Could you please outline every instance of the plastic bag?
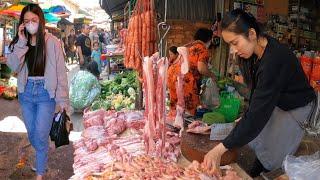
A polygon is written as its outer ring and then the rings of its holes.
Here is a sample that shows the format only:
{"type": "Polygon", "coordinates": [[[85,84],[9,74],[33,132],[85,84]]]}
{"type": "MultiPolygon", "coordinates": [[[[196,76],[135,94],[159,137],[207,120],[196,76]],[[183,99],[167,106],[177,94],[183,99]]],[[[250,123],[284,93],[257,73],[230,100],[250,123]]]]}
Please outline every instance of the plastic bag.
{"type": "Polygon", "coordinates": [[[216,83],[211,80],[213,79],[209,78],[206,82],[204,91],[201,95],[201,100],[209,109],[213,109],[214,107],[219,106],[219,88],[218,88],[216,83]]]}
{"type": "Polygon", "coordinates": [[[95,98],[99,96],[101,91],[101,87],[96,77],[89,72],[85,71],[79,71],[78,74],[77,72],[71,82],[70,89],[70,99],[71,105],[74,109],[78,110],[82,110],[87,107],[91,105],[95,98]]]}
{"type": "Polygon", "coordinates": [[[285,169],[286,174],[289,176],[290,180],[319,180],[320,178],[320,153],[319,151],[314,154],[309,156],[305,156],[295,157],[291,155],[286,156],[286,157],[283,164],[285,169]]]}
{"type": "Polygon", "coordinates": [[[310,115],[310,121],[309,119],[308,124],[305,125],[307,133],[312,136],[320,136],[320,92],[317,92],[317,100],[316,100],[311,114],[310,115]]]}
{"type": "Polygon", "coordinates": [[[68,145],[69,143],[69,134],[72,129],[72,124],[70,119],[65,110],[61,113],[59,113],[55,114],[50,132],[50,139],[55,142],[55,147],[57,148],[64,145],[68,145]]]}

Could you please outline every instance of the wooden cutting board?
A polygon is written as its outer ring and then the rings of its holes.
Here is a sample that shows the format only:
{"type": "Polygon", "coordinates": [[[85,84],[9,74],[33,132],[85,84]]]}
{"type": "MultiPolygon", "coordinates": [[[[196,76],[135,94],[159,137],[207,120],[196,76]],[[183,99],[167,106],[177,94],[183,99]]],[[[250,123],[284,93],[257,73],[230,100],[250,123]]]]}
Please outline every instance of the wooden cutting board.
{"type": "MultiPolygon", "coordinates": [[[[181,141],[181,150],[182,154],[187,160],[191,162],[194,160],[196,160],[201,163],[203,160],[205,155],[214,147],[218,145],[221,141],[214,141],[210,140],[210,135],[195,134],[184,131],[182,134],[181,141]]],[[[238,153],[236,149],[232,150],[230,150],[225,153],[224,154],[221,159],[221,165],[227,165],[236,162],[238,153]]]]}

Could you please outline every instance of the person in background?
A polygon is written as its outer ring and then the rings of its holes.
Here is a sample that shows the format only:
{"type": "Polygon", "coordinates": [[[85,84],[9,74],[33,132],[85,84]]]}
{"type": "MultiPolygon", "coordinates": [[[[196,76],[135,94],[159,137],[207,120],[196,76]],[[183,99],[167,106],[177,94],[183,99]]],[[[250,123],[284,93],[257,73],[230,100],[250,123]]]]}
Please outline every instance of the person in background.
{"type": "Polygon", "coordinates": [[[105,42],[106,40],[105,44],[107,45],[110,45],[112,40],[112,35],[110,30],[108,31],[106,31],[105,34],[105,42]]]}
{"type": "Polygon", "coordinates": [[[77,62],[76,55],[76,48],[75,44],[76,40],[75,30],[73,29],[71,29],[70,33],[67,39],[68,39],[67,41],[67,45],[68,49],[67,50],[67,56],[69,61],[71,61],[71,65],[75,59],[77,62]]]}
{"type": "Polygon", "coordinates": [[[91,41],[89,37],[88,38],[89,32],[89,26],[85,24],[83,24],[81,28],[81,34],[77,37],[76,41],[77,51],[79,58],[80,69],[85,69],[87,65],[91,60],[91,41]]]}
{"type": "Polygon", "coordinates": [[[222,37],[239,58],[239,64],[242,75],[243,74],[245,82],[251,91],[248,109],[241,118],[235,127],[223,141],[208,152],[204,159],[204,167],[208,170],[219,171],[221,157],[227,150],[241,147],[247,144],[253,149],[257,157],[249,174],[253,177],[259,176],[261,172],[273,170],[281,168],[283,161],[287,155],[295,153],[304,135],[304,129],[301,127],[308,122],[310,114],[313,111],[316,97],[315,92],[309,84],[298,59],[286,45],[280,43],[275,39],[263,34],[254,16],[240,9],[236,9],[225,15],[222,21],[222,37]]]}
{"type": "Polygon", "coordinates": [[[103,29],[100,29],[98,34],[99,38],[99,43],[101,44],[105,44],[105,33],[103,29]]]}
{"type": "MultiPolygon", "coordinates": [[[[177,50],[177,46],[171,46],[169,49],[169,58],[168,79],[168,86],[169,94],[170,106],[170,110],[168,116],[173,117],[177,116],[176,115],[176,107],[178,99],[177,94],[177,78],[180,73],[181,73],[181,69],[182,59],[177,50]]],[[[193,93],[194,91],[194,78],[192,73],[188,72],[188,73],[184,75],[184,87],[183,85],[184,93],[184,99],[186,104],[186,111],[190,114],[194,114],[195,112],[195,108],[198,104],[198,101],[197,94],[193,93]]]]}
{"type": "Polygon", "coordinates": [[[100,72],[98,68],[98,63],[97,65],[96,61],[91,61],[88,65],[86,69],[87,71],[94,75],[97,79],[98,81],[100,78],[100,72]]]}
{"type": "Polygon", "coordinates": [[[24,122],[26,127],[29,140],[32,146],[35,150],[35,168],[31,168],[37,173],[36,180],[42,180],[47,168],[49,144],[49,134],[55,112],[61,112],[69,109],[69,96],[68,83],[62,47],[58,39],[49,33],[45,32],[45,20],[44,15],[40,7],[36,4],[29,4],[22,9],[18,25],[18,29],[17,33],[9,47],[11,52],[8,56],[7,65],[17,74],[19,95],[18,96],[24,122]]]}
{"type": "Polygon", "coordinates": [[[222,16],[221,18],[221,13],[217,13],[217,17],[215,18],[217,18],[211,29],[213,32],[213,36],[221,37],[221,20],[222,16]]]}
{"type": "Polygon", "coordinates": [[[98,42],[94,42],[93,45],[94,48],[93,49],[91,56],[92,60],[96,62],[97,63],[99,72],[101,73],[102,69],[101,54],[101,52],[99,48],[99,44],[98,42]]]}
{"type": "Polygon", "coordinates": [[[169,49],[169,58],[168,77],[168,81],[167,79],[168,85],[167,83],[169,93],[170,109],[168,116],[173,117],[176,115],[176,111],[177,97],[176,87],[177,75],[175,75],[179,72],[175,69],[177,69],[178,65],[177,66],[179,60],[178,58],[179,54],[176,46],[171,46],[169,49]]]}
{"type": "Polygon", "coordinates": [[[89,32],[89,37],[92,43],[92,45],[91,43],[92,47],[91,48],[93,49],[93,43],[95,42],[99,42],[99,38],[98,31],[96,26],[93,26],[91,29],[90,34],[89,32]]]}
{"type": "Polygon", "coordinates": [[[185,108],[188,113],[192,115],[195,115],[197,107],[201,104],[199,98],[201,82],[201,77],[204,76],[211,78],[215,83],[216,79],[214,74],[210,71],[208,65],[209,57],[209,53],[208,48],[210,47],[213,34],[212,30],[205,28],[201,28],[197,30],[194,36],[194,41],[186,45],[189,51],[189,71],[190,75],[185,75],[185,82],[188,82],[189,87],[185,89],[185,108]]]}

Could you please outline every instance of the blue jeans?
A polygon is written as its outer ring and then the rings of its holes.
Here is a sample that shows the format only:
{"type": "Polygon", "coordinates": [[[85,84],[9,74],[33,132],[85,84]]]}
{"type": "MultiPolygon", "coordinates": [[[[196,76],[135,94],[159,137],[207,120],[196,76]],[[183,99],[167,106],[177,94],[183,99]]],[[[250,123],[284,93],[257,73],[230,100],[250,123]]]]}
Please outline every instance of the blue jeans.
{"type": "Polygon", "coordinates": [[[19,101],[21,108],[24,121],[27,131],[29,140],[31,144],[34,148],[36,152],[36,171],[38,175],[43,175],[47,166],[49,145],[49,135],[53,120],[55,108],[55,102],[54,98],[50,98],[48,91],[44,87],[44,80],[34,80],[28,78],[27,83],[25,87],[25,91],[23,93],[19,93],[19,101]]]}

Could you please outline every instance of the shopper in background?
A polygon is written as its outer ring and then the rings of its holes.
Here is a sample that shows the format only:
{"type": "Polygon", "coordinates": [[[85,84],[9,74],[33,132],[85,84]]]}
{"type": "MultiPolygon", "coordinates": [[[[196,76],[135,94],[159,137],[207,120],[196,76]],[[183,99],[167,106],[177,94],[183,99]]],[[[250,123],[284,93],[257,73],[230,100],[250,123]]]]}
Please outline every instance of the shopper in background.
{"type": "Polygon", "coordinates": [[[68,39],[67,42],[67,53],[68,61],[71,61],[71,65],[75,59],[76,61],[76,48],[75,44],[76,40],[75,30],[73,29],[71,29],[70,33],[67,39],[68,39]]]}
{"type": "Polygon", "coordinates": [[[89,36],[90,39],[92,44],[91,43],[92,47],[91,47],[93,50],[93,43],[95,42],[99,42],[99,39],[98,30],[96,26],[93,26],[90,31],[89,36]]]}
{"type": "Polygon", "coordinates": [[[80,69],[85,69],[87,65],[91,59],[91,43],[92,43],[89,37],[88,36],[90,31],[88,25],[83,24],[81,28],[81,34],[77,37],[76,41],[77,51],[79,57],[80,69]]]}
{"type": "Polygon", "coordinates": [[[210,47],[213,34],[212,30],[205,28],[201,28],[197,30],[194,36],[194,41],[189,44],[185,45],[189,51],[189,72],[191,75],[185,75],[185,81],[191,86],[185,94],[185,107],[186,111],[193,115],[196,113],[196,108],[200,105],[199,94],[200,94],[201,78],[203,76],[207,77],[212,78],[213,82],[215,82],[216,78],[214,74],[210,71],[208,66],[209,64],[209,53],[208,48],[210,47]]]}
{"type": "Polygon", "coordinates": [[[7,65],[17,74],[18,82],[19,102],[21,107],[23,119],[27,130],[29,140],[36,152],[36,159],[35,168],[37,175],[36,180],[42,180],[47,167],[49,144],[49,134],[55,112],[62,112],[64,109],[68,111],[69,103],[67,75],[65,65],[62,48],[58,39],[49,33],[45,33],[45,22],[44,15],[40,7],[35,4],[29,4],[23,8],[18,25],[18,31],[10,46],[11,54],[8,55],[7,65]]]}
{"type": "Polygon", "coordinates": [[[93,47],[95,48],[93,48],[91,56],[92,60],[96,62],[97,63],[99,72],[101,73],[102,69],[101,54],[101,52],[99,48],[99,43],[97,42],[92,43],[94,44],[93,47]]]}

